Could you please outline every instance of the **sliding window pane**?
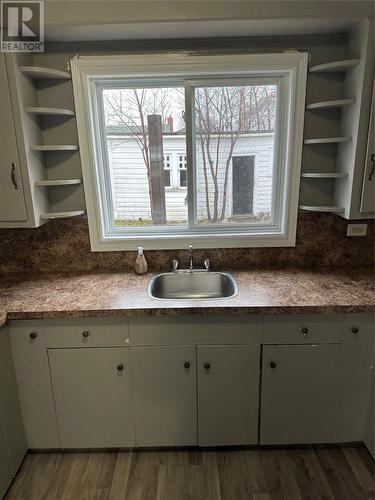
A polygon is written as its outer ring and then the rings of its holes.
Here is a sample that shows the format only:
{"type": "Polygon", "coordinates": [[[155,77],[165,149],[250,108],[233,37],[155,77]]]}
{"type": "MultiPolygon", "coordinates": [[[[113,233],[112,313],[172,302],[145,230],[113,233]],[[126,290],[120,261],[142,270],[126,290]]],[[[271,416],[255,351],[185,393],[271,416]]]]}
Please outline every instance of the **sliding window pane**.
{"type": "Polygon", "coordinates": [[[107,148],[115,227],[124,226],[134,227],[183,224],[187,224],[186,190],[173,189],[173,179],[177,178],[178,164],[177,153],[173,153],[174,149],[186,156],[186,144],[184,114],[184,89],[176,87],[157,88],[116,88],[103,90],[103,100],[106,130],[107,148]]]}
{"type": "Polygon", "coordinates": [[[248,225],[270,223],[272,210],[272,188],[274,180],[274,166],[276,127],[276,114],[278,95],[277,85],[246,85],[196,86],[194,94],[195,106],[194,119],[195,141],[197,208],[197,219],[199,224],[215,224],[219,223],[248,225]]]}

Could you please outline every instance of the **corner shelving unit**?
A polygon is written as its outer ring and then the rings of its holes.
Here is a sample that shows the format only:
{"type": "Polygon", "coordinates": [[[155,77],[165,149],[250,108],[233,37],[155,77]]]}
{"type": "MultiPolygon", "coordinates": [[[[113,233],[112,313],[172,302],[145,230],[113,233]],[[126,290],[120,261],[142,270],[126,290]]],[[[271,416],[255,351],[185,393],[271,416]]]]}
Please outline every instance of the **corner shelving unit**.
{"type": "Polygon", "coordinates": [[[82,175],[79,160],[75,153],[79,150],[74,118],[75,114],[70,71],[66,71],[49,66],[48,61],[63,68],[66,62],[61,59],[51,60],[48,55],[41,54],[30,56],[20,56],[15,58],[15,64],[18,83],[19,103],[23,114],[24,128],[27,132],[25,145],[26,149],[27,161],[32,172],[31,182],[37,188],[33,192],[34,201],[36,208],[36,221],[43,221],[79,216],[85,213],[82,185],[82,175]],[[56,101],[60,106],[53,106],[56,101]]]}
{"type": "Polygon", "coordinates": [[[357,44],[351,47],[349,42],[346,52],[346,56],[355,56],[335,60],[311,66],[308,73],[314,76],[316,85],[312,85],[313,92],[321,89],[326,92],[326,96],[314,95],[314,99],[310,98],[310,103],[306,105],[306,110],[312,114],[307,114],[306,121],[310,120],[310,137],[304,139],[304,144],[307,148],[304,157],[304,166],[301,176],[302,183],[301,192],[300,210],[312,212],[322,212],[339,214],[343,215],[346,211],[344,204],[336,193],[344,191],[349,180],[349,170],[342,158],[345,152],[355,149],[355,138],[350,127],[345,126],[344,120],[348,115],[355,121],[358,94],[356,86],[352,83],[355,79],[354,74],[360,68],[363,55],[357,44]],[[331,78],[328,74],[336,74],[337,76],[331,78]],[[322,85],[322,79],[326,81],[327,85],[322,85]],[[319,164],[317,172],[314,167],[319,164]]]}

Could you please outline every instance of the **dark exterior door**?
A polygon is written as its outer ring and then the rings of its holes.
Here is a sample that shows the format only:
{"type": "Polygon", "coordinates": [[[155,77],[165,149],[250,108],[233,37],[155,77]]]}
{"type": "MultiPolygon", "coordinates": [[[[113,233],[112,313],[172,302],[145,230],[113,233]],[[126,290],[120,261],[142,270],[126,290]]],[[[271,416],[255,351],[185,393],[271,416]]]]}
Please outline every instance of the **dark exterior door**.
{"type": "Polygon", "coordinates": [[[232,215],[253,214],[253,201],[254,179],[254,156],[233,156],[232,161],[232,165],[233,187],[232,191],[233,201],[233,208],[232,215]]]}

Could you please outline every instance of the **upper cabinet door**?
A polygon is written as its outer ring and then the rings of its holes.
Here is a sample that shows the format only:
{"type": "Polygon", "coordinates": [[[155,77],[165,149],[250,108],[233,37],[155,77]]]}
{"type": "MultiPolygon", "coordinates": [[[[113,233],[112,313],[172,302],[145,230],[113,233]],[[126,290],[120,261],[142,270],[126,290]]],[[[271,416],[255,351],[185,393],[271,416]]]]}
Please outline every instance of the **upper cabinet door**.
{"type": "Polygon", "coordinates": [[[4,54],[0,54],[0,221],[25,221],[27,216],[18,153],[9,89],[4,54]]]}
{"type": "Polygon", "coordinates": [[[136,446],[140,447],[157,446],[192,446],[197,444],[196,380],[196,346],[161,346],[159,347],[136,347],[131,349],[132,382],[135,418],[136,446]]]}
{"type": "Polygon", "coordinates": [[[260,346],[249,346],[245,345],[231,346],[198,346],[197,356],[198,370],[198,410],[199,446],[229,445],[243,445],[256,444],[258,440],[259,373],[260,369],[260,346]]]}
{"type": "Polygon", "coordinates": [[[361,204],[360,209],[361,213],[375,212],[375,108],[374,98],[375,92],[375,82],[374,84],[369,129],[367,149],[362,192],[361,204]]]}

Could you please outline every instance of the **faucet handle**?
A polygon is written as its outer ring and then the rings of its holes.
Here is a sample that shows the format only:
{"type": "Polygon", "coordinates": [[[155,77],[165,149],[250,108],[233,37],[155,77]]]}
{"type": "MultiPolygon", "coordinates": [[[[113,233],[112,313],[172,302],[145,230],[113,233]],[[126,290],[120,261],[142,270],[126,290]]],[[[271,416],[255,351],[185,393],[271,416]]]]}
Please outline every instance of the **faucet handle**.
{"type": "Polygon", "coordinates": [[[204,261],[204,266],[205,270],[210,271],[210,261],[207,257],[204,261]]]}
{"type": "Polygon", "coordinates": [[[172,271],[176,271],[178,269],[179,265],[179,260],[177,259],[173,259],[172,264],[172,271]]]}

